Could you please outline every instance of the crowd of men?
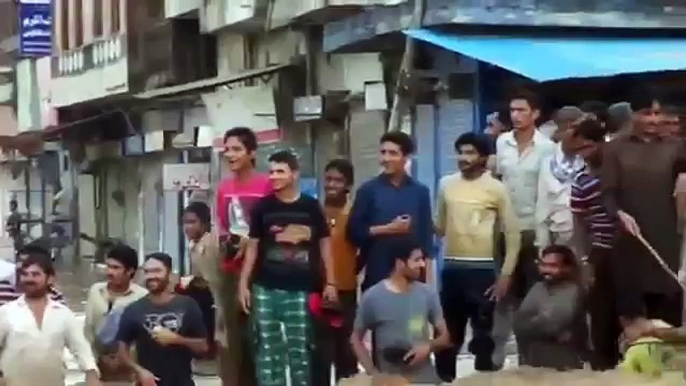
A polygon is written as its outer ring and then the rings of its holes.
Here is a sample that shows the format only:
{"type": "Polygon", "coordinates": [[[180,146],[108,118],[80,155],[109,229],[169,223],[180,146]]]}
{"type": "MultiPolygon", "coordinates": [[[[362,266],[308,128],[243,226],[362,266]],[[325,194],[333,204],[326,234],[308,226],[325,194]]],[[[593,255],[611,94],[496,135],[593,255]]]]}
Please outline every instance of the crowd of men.
{"type": "Polygon", "coordinates": [[[300,192],[298,156],[283,150],[270,155],[268,174],[256,172],[257,137],[250,129],[238,127],[225,132],[223,157],[232,174],[217,186],[215,216],[207,203],[193,202],[183,211],[183,229],[189,240],[192,273],[172,284],[172,258],[164,253],[149,254],[142,265],[145,287],[137,286],[138,252],[119,243],[106,254],[107,280],[89,289],[84,330],[78,329],[73,315],[54,286],[54,269],[48,252],[28,245],[20,253],[18,276],[3,283],[12,296],[0,295],[0,336],[4,349],[0,363],[7,385],[62,385],[61,351],[68,345],[87,374],[87,385],[191,386],[193,358],[218,356],[222,384],[240,386],[323,386],[358,373],[358,364],[369,374],[387,374],[425,385],[455,380],[456,359],[464,344],[474,356],[476,371],[499,371],[505,362],[505,346],[514,332],[521,365],[568,370],[590,366],[598,371],[614,368],[620,360],[619,342],[664,335],[681,325],[684,298],[676,275],[680,268],[681,232],[686,206],[686,154],[673,113],[660,97],[644,91],[629,101],[608,108],[597,102],[563,107],[539,130],[541,109],[536,95],[524,90],[511,96],[504,111],[489,116],[488,135],[465,133],[454,141],[459,171],[441,179],[434,209],[428,187],[408,174],[406,167],[416,149],[410,136],[401,132],[386,132],[379,141],[380,174],[360,185],[353,198],[354,170],[349,160],[335,159],[325,166],[323,202],[300,192]],[[443,239],[440,265],[434,248],[438,239],[443,239]],[[466,343],[468,324],[473,334],[466,343]]]}

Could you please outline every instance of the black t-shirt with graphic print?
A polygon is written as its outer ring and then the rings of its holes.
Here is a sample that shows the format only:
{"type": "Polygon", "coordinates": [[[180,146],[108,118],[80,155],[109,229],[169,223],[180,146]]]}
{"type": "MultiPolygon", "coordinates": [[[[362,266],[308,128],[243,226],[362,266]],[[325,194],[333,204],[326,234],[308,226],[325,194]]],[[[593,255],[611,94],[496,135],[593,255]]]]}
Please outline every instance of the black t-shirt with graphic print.
{"type": "Polygon", "coordinates": [[[163,304],[153,303],[148,296],[142,298],[126,307],[121,317],[117,336],[117,340],[136,347],[136,354],[138,364],[152,373],[159,379],[157,386],[194,386],[191,367],[192,353],[187,347],[178,345],[162,346],[153,339],[152,332],[155,327],[161,327],[166,328],[186,338],[205,338],[207,334],[201,311],[197,303],[192,298],[181,295],[174,295],[170,302],[163,304]]]}
{"type": "Polygon", "coordinates": [[[255,283],[266,288],[299,291],[320,291],[323,285],[324,269],[321,257],[320,240],[329,236],[329,229],[322,209],[318,201],[313,197],[303,194],[293,203],[285,203],[272,194],[261,199],[253,209],[251,214],[250,237],[259,240],[257,263],[254,276],[255,283]]]}

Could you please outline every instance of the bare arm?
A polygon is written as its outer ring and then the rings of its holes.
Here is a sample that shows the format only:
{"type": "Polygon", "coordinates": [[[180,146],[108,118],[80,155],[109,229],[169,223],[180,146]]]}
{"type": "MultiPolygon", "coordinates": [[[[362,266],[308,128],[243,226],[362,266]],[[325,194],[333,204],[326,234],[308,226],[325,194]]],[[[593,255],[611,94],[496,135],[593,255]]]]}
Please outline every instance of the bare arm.
{"type": "Polygon", "coordinates": [[[326,278],[326,284],[332,285],[336,285],[335,281],[333,261],[331,247],[331,241],[329,236],[324,238],[320,239],[319,243],[321,254],[321,256],[324,266],[326,278]]]}
{"type": "Polygon", "coordinates": [[[366,373],[370,375],[375,375],[379,373],[379,371],[374,364],[370,354],[365,345],[363,341],[363,332],[353,331],[351,335],[350,342],[352,346],[352,349],[358,361],[362,366],[366,373]]]}
{"type": "Polygon", "coordinates": [[[240,285],[248,286],[252,277],[253,272],[256,264],[259,240],[254,238],[250,238],[247,243],[243,265],[241,272],[240,279],[240,285]]]}
{"type": "Polygon", "coordinates": [[[128,344],[123,342],[119,342],[118,353],[117,353],[119,361],[135,373],[138,374],[146,373],[148,371],[136,363],[132,355],[131,354],[131,350],[128,344]]]}

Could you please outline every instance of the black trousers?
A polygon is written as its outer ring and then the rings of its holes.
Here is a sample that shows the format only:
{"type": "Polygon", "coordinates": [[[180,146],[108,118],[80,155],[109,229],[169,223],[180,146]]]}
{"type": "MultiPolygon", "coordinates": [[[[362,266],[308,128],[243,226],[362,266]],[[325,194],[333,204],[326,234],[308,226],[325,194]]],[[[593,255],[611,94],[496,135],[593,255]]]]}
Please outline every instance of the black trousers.
{"type": "Polygon", "coordinates": [[[475,355],[475,370],[480,371],[492,371],[494,367],[492,361],[494,343],[491,337],[491,332],[493,325],[493,316],[494,304],[484,294],[495,283],[495,270],[487,268],[466,266],[461,263],[446,261],[442,274],[441,303],[453,346],[449,349],[436,353],[436,366],[439,377],[445,382],[452,382],[456,376],[456,360],[465,342],[466,328],[470,322],[473,335],[468,347],[470,352],[475,355]]]}
{"type": "Polygon", "coordinates": [[[197,285],[193,281],[184,289],[177,288],[177,292],[193,299],[197,302],[202,313],[203,321],[207,330],[207,338],[208,344],[211,349],[209,353],[206,356],[210,358],[214,357],[216,348],[214,336],[215,328],[215,319],[214,300],[209,288],[205,286],[197,285]]]}
{"type": "Polygon", "coordinates": [[[312,365],[313,386],[327,386],[331,384],[331,366],[333,365],[336,382],[344,378],[352,377],[358,373],[358,363],[350,342],[350,337],[352,333],[357,303],[357,291],[339,291],[339,300],[341,304],[343,313],[343,325],[338,328],[332,327],[315,319],[316,341],[313,352],[312,365]]]}
{"type": "Polygon", "coordinates": [[[589,290],[588,303],[590,319],[590,333],[592,348],[591,364],[593,369],[599,371],[605,371],[615,368],[620,359],[618,340],[622,331],[616,304],[616,288],[611,268],[612,249],[595,248],[590,253],[589,260],[592,265],[594,280],[593,284],[589,290]]]}

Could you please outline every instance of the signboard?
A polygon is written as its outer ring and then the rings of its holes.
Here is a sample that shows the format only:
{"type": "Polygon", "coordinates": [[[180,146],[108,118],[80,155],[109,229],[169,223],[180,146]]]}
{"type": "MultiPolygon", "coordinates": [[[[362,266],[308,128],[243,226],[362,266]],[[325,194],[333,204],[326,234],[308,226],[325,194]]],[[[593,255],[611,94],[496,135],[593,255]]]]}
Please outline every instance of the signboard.
{"type": "Polygon", "coordinates": [[[190,164],[163,164],[163,191],[170,191],[201,190],[206,190],[210,188],[209,178],[210,174],[210,165],[207,163],[194,163],[190,164]]]}
{"type": "Polygon", "coordinates": [[[51,0],[20,0],[19,5],[19,23],[20,45],[20,56],[25,57],[35,57],[50,56],[52,53],[52,35],[53,25],[51,0]]]}

